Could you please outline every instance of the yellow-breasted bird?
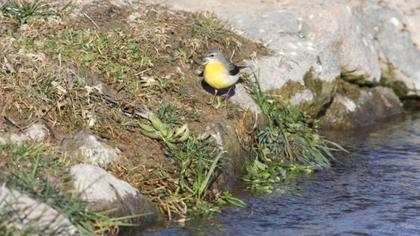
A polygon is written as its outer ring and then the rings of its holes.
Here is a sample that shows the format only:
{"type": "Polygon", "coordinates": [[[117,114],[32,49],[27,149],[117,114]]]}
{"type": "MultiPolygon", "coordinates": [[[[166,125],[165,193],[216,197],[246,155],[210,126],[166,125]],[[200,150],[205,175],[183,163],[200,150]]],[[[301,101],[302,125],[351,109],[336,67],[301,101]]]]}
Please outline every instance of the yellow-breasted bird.
{"type": "Polygon", "coordinates": [[[238,81],[240,77],[239,73],[241,69],[248,67],[246,66],[242,66],[236,65],[229,61],[223,54],[223,53],[216,49],[212,49],[205,55],[204,60],[204,74],[203,72],[205,82],[212,87],[215,91],[213,99],[216,97],[218,90],[223,89],[230,88],[226,95],[229,95],[230,90],[238,81]]]}

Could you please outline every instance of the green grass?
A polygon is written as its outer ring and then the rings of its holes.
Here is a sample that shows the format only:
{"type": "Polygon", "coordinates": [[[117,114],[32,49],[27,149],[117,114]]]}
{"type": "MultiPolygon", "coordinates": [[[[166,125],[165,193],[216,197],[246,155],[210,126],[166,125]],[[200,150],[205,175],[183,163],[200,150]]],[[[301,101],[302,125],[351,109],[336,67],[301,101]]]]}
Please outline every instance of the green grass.
{"type": "Polygon", "coordinates": [[[269,163],[261,161],[255,159],[252,163],[248,163],[246,167],[246,175],[242,179],[248,184],[248,188],[253,192],[262,193],[270,193],[273,191],[274,185],[278,184],[293,176],[304,174],[310,175],[313,171],[313,167],[296,164],[284,164],[269,162],[269,163]]]}
{"type": "MultiPolygon", "coordinates": [[[[66,191],[71,180],[67,171],[68,167],[65,162],[58,158],[48,146],[40,144],[32,144],[14,145],[8,144],[6,145],[0,145],[0,154],[3,158],[2,163],[6,168],[0,175],[0,180],[12,188],[26,194],[31,197],[47,204],[69,218],[72,223],[85,235],[98,234],[104,233],[120,226],[125,226],[130,225],[127,220],[131,217],[121,218],[114,218],[107,216],[106,212],[102,213],[89,212],[87,209],[87,204],[76,195],[66,191]]],[[[5,215],[0,215],[0,222],[4,222],[0,227],[6,228],[9,223],[5,215]]]]}
{"type": "Polygon", "coordinates": [[[250,188],[255,191],[271,191],[272,185],[281,181],[291,173],[309,173],[314,169],[326,168],[330,166],[331,162],[334,158],[333,151],[345,151],[341,146],[325,139],[318,134],[318,121],[313,119],[306,113],[300,110],[299,108],[288,103],[282,104],[264,94],[255,75],[247,77],[247,81],[254,99],[260,107],[268,122],[266,127],[256,128],[253,148],[251,150],[256,156],[254,161],[248,164],[247,169],[247,174],[243,179],[250,184],[250,188]]]}
{"type": "Polygon", "coordinates": [[[60,32],[53,32],[48,36],[50,39],[44,43],[40,50],[56,55],[60,55],[74,59],[78,66],[98,73],[106,79],[114,82],[119,80],[123,81],[138,77],[135,74],[152,66],[152,57],[155,53],[152,48],[142,47],[124,31],[118,29],[114,31],[107,33],[98,32],[93,30],[79,30],[68,28],[60,32]]]}
{"type": "Polygon", "coordinates": [[[245,207],[246,205],[243,201],[235,197],[231,194],[227,192],[220,192],[221,196],[216,195],[211,191],[221,167],[220,164],[224,155],[224,151],[220,151],[210,139],[200,139],[191,135],[185,144],[183,144],[181,148],[173,151],[173,155],[181,165],[178,187],[176,192],[184,196],[185,196],[187,204],[189,208],[189,213],[196,214],[206,215],[213,212],[220,212],[219,206],[228,204],[239,207],[245,207]]]}
{"type": "Polygon", "coordinates": [[[216,168],[219,168],[220,161],[223,156],[223,152],[213,149],[214,146],[206,142],[197,140],[195,137],[191,136],[187,141],[185,145],[179,149],[173,151],[174,156],[180,164],[180,175],[177,193],[184,195],[187,199],[186,201],[190,209],[190,213],[206,214],[212,212],[219,211],[217,207],[211,203],[215,200],[209,191],[211,183],[215,180],[216,172],[216,168]]]}
{"type": "Polygon", "coordinates": [[[193,20],[192,27],[193,35],[199,36],[207,41],[220,41],[226,40],[227,37],[233,33],[228,29],[227,24],[225,24],[219,19],[215,15],[208,13],[202,13],[196,15],[193,20]]]}
{"type": "Polygon", "coordinates": [[[166,102],[162,102],[159,106],[156,112],[156,113],[162,121],[172,127],[182,125],[182,122],[185,121],[185,117],[188,115],[186,111],[172,104],[166,102]]]}
{"type": "Polygon", "coordinates": [[[30,38],[25,36],[19,37],[14,44],[16,50],[22,49],[26,52],[31,53],[42,53],[47,55],[48,59],[83,70],[89,71],[93,74],[97,74],[107,82],[119,84],[124,90],[134,94],[144,93],[145,91],[150,90],[149,86],[153,85],[164,86],[159,83],[148,85],[144,78],[139,78],[139,72],[150,69],[157,60],[157,53],[152,44],[146,45],[142,44],[128,31],[120,29],[116,29],[109,32],[101,32],[94,30],[87,29],[83,30],[66,27],[59,29],[50,28],[46,27],[42,32],[42,36],[38,39],[30,38]]]}
{"type": "Polygon", "coordinates": [[[47,1],[39,0],[9,0],[2,6],[1,10],[4,16],[13,20],[19,25],[29,23],[30,19],[36,16],[46,17],[53,15],[58,15],[58,12],[53,10],[48,7],[47,1]]]}
{"type": "Polygon", "coordinates": [[[214,178],[216,167],[218,167],[219,162],[223,156],[223,152],[219,152],[214,149],[212,144],[207,142],[203,142],[199,140],[194,136],[190,136],[183,147],[174,151],[174,155],[181,164],[181,171],[178,192],[188,192],[196,199],[200,200],[204,198],[206,191],[209,187],[211,178],[214,178]],[[189,180],[193,176],[192,181],[189,180]]]}
{"type": "MultiPolygon", "coordinates": [[[[150,124],[140,123],[143,134],[151,138],[162,141],[175,161],[178,175],[176,180],[176,190],[168,197],[182,199],[181,202],[186,206],[187,212],[176,212],[181,215],[191,213],[206,214],[219,211],[219,209],[215,203],[228,203],[240,206],[246,205],[242,201],[230,195],[224,194],[221,200],[210,191],[220,169],[220,165],[224,152],[220,150],[208,136],[197,137],[191,133],[186,125],[176,128],[172,128],[161,120],[156,114],[150,114],[149,117],[150,124]]],[[[167,179],[170,174],[161,173],[167,179]]]]}

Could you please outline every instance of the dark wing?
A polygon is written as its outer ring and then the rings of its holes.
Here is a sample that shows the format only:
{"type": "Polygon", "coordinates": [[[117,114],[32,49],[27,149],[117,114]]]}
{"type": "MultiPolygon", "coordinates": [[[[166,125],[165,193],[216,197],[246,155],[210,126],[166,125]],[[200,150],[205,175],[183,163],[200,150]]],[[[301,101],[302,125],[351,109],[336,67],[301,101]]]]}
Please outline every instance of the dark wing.
{"type": "Polygon", "coordinates": [[[233,64],[232,63],[229,69],[229,74],[232,75],[237,75],[239,73],[240,69],[239,67],[233,64]]]}
{"type": "Polygon", "coordinates": [[[238,66],[232,63],[229,63],[229,74],[232,75],[237,75],[240,71],[242,69],[248,67],[246,66],[238,66]]]}

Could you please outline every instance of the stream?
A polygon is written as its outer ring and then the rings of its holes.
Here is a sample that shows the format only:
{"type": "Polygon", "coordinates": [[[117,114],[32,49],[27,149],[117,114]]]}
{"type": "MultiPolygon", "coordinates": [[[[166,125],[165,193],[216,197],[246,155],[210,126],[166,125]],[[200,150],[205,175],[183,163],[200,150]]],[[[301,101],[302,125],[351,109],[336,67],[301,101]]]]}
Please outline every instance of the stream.
{"type": "Polygon", "coordinates": [[[360,129],[357,134],[336,135],[333,139],[342,143],[349,150],[351,154],[340,157],[332,168],[316,172],[310,176],[302,176],[283,184],[278,185],[272,194],[264,195],[253,195],[249,193],[242,193],[241,198],[248,203],[246,208],[228,208],[211,219],[195,219],[190,221],[183,227],[175,225],[150,229],[141,234],[146,235],[294,235],[420,235],[420,112],[382,123],[370,129],[360,129]]]}

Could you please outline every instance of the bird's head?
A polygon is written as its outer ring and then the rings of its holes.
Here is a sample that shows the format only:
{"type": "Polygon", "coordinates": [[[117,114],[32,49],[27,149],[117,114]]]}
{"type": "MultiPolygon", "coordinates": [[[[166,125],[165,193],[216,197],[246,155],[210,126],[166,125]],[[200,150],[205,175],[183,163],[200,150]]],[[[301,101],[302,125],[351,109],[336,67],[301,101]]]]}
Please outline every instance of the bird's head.
{"type": "Polygon", "coordinates": [[[204,64],[206,64],[217,61],[218,62],[222,62],[226,60],[222,52],[221,52],[217,49],[212,49],[204,56],[203,61],[204,59],[204,64]]]}

